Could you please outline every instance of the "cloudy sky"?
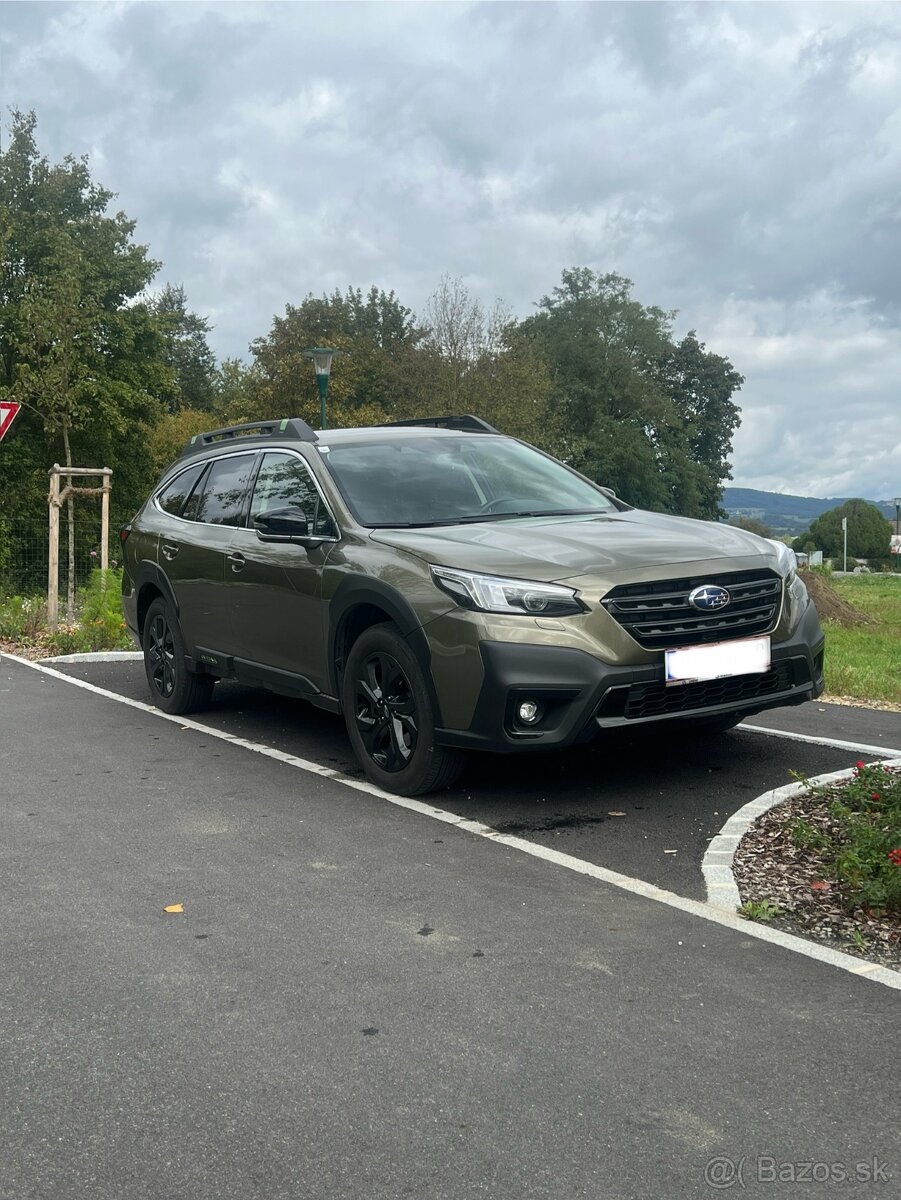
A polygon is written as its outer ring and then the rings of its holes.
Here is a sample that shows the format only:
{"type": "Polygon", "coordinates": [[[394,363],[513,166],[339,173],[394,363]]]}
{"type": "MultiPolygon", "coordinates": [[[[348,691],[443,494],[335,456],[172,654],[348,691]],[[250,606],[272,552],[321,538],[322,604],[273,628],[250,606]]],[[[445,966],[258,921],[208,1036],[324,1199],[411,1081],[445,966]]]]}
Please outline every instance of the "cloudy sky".
{"type": "Polygon", "coordinates": [[[736,485],[823,496],[893,497],[901,492],[901,7],[893,4],[195,3],[6,3],[0,5],[0,103],[37,112],[40,148],[52,158],[88,154],[95,180],[112,189],[163,268],[159,280],[184,284],[192,309],[211,318],[216,353],[246,357],[248,343],[305,294],[376,284],[420,311],[444,274],[460,278],[487,305],[499,297],[520,317],[555,286],[564,267],[585,265],[630,276],[640,301],[679,310],[677,333],[691,329],[747,376],[733,459],[736,485]]]}

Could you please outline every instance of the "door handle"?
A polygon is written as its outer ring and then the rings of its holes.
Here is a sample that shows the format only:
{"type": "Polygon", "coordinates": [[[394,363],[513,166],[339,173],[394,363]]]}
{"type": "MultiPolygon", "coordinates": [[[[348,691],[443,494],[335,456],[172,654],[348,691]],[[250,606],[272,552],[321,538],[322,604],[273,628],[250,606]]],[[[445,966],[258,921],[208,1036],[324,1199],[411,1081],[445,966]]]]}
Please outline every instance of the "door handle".
{"type": "Polygon", "coordinates": [[[162,542],[162,552],[165,558],[170,561],[176,557],[179,551],[179,547],[177,544],[162,542]]]}
{"type": "Polygon", "coordinates": [[[236,573],[240,572],[246,564],[246,559],[244,555],[238,552],[235,552],[228,555],[227,558],[231,566],[232,571],[236,573]]]}

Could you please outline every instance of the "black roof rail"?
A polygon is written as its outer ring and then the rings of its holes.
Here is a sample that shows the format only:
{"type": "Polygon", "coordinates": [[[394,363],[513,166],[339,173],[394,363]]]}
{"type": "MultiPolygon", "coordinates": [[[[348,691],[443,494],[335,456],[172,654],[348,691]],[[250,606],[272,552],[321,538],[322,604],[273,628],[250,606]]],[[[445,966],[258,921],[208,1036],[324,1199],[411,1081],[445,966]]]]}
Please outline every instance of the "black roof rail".
{"type": "Polygon", "coordinates": [[[226,427],[196,434],[185,444],[179,457],[184,457],[201,451],[222,442],[247,439],[254,441],[276,437],[290,440],[316,443],[319,436],[306,422],[299,418],[261,421],[226,427]]]}
{"type": "Polygon", "coordinates": [[[378,427],[401,427],[406,426],[413,427],[417,426],[434,427],[465,431],[496,434],[501,432],[482,419],[471,414],[401,420],[381,423],[378,427]]]}

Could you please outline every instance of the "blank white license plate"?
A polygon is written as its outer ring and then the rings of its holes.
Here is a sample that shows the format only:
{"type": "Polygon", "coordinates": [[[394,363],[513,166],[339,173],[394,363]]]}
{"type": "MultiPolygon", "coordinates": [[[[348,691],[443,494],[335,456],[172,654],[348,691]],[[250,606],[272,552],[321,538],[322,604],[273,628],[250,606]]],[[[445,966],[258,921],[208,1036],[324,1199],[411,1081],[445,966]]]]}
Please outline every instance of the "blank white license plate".
{"type": "Polygon", "coordinates": [[[665,651],[665,671],[667,684],[704,681],[747,674],[767,672],[771,664],[770,643],[769,636],[758,637],[691,647],[670,649],[665,651]]]}

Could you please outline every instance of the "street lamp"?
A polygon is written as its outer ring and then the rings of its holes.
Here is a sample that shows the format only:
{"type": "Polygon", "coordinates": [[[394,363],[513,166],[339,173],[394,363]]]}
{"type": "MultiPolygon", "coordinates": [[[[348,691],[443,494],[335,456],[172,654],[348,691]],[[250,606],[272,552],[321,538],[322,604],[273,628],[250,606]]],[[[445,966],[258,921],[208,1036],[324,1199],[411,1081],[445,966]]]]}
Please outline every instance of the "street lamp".
{"type": "Polygon", "coordinates": [[[327,398],[330,372],[333,358],[338,351],[330,348],[316,347],[305,352],[306,356],[312,358],[315,370],[320,401],[320,428],[324,430],[327,426],[327,398]]]}

